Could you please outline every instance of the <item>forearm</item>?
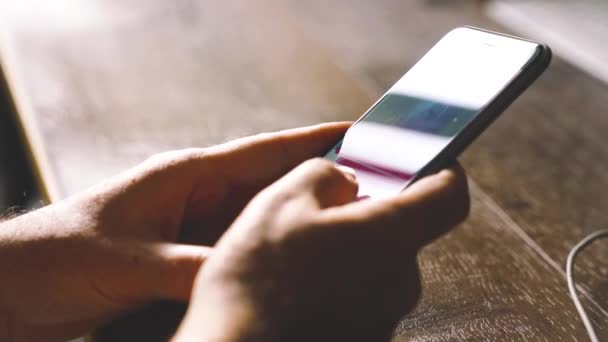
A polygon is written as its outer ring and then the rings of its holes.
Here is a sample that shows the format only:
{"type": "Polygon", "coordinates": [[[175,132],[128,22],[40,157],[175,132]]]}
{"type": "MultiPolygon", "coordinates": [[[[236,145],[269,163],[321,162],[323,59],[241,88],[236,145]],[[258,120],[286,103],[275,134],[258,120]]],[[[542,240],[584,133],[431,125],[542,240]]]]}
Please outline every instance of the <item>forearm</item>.
{"type": "Polygon", "coordinates": [[[81,243],[85,230],[78,230],[84,226],[82,213],[66,214],[71,213],[63,203],[45,207],[2,222],[0,224],[0,318],[0,338],[9,335],[23,337],[28,327],[60,317],[64,310],[69,310],[70,303],[68,297],[79,295],[73,289],[71,283],[75,283],[76,269],[73,265],[78,264],[75,260],[85,255],[80,251],[86,251],[86,244],[81,243]],[[49,316],[49,311],[55,314],[49,316]]]}
{"type": "Polygon", "coordinates": [[[40,213],[32,212],[19,216],[15,215],[7,216],[0,224],[0,276],[2,280],[0,288],[0,340],[15,340],[22,329],[17,326],[23,319],[18,316],[26,316],[18,304],[26,302],[29,297],[24,283],[37,284],[45,287],[36,279],[29,279],[28,272],[32,267],[31,262],[27,261],[27,256],[33,254],[32,246],[40,242],[42,233],[39,227],[40,213]]]}
{"type": "MultiPolygon", "coordinates": [[[[187,299],[190,293],[193,278],[211,249],[205,247],[177,244],[171,238],[177,234],[182,223],[175,219],[181,217],[183,202],[172,209],[166,205],[176,202],[160,189],[155,196],[141,192],[140,183],[133,183],[131,188],[125,188],[123,182],[112,182],[43,208],[0,223],[0,340],[65,340],[82,335],[110,320],[151,301],[161,299],[187,299]],[[152,203],[156,199],[161,199],[163,203],[152,203]]],[[[164,188],[170,182],[159,181],[164,188]]]]}
{"type": "Polygon", "coordinates": [[[0,224],[0,273],[2,277],[2,284],[0,288],[0,310],[4,313],[10,312],[14,315],[19,315],[19,304],[26,302],[30,296],[28,292],[34,286],[45,287],[46,284],[39,282],[44,273],[49,271],[46,265],[40,264],[44,259],[36,258],[46,247],[52,239],[60,238],[61,233],[53,230],[53,220],[49,208],[44,208],[5,221],[0,224]]]}

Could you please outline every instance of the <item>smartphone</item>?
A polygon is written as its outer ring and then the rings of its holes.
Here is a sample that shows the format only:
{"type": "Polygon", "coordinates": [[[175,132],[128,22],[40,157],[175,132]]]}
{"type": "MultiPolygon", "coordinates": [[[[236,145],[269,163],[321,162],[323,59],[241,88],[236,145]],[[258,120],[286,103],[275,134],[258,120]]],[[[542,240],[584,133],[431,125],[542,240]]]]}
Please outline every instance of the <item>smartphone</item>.
{"type": "Polygon", "coordinates": [[[348,129],[343,138],[324,157],[354,170],[359,184],[359,197],[382,197],[394,195],[424,176],[438,171],[456,160],[459,154],[529,86],[539,77],[549,64],[552,55],[549,47],[540,43],[471,27],[460,27],[449,32],[372,106],[369,110],[348,129]]]}

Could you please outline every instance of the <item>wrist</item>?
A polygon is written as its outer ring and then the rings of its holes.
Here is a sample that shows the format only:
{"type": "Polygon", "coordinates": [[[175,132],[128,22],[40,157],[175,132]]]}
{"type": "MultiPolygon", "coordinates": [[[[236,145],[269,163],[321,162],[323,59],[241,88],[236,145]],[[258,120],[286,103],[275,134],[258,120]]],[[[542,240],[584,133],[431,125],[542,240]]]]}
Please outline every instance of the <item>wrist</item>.
{"type": "Polygon", "coordinates": [[[238,282],[220,281],[212,283],[199,278],[191,299],[191,304],[173,340],[174,342],[197,341],[201,340],[217,342],[260,340],[261,328],[258,323],[260,315],[256,313],[256,307],[243,292],[238,282]]]}

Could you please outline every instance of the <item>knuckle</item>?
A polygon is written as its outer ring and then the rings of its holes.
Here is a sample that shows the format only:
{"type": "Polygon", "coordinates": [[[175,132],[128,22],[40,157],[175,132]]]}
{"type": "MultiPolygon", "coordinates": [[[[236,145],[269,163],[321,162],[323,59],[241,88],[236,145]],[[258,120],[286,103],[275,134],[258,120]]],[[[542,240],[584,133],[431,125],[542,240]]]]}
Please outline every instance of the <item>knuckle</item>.
{"type": "Polygon", "coordinates": [[[161,153],[157,153],[153,154],[145,159],[143,163],[148,165],[152,165],[157,164],[166,159],[168,154],[172,152],[159,152],[161,153]]]}
{"type": "MultiPolygon", "coordinates": [[[[258,133],[248,138],[248,140],[256,141],[259,140],[267,140],[272,139],[276,137],[276,133],[264,132],[260,132],[262,133],[258,133]]],[[[245,138],[246,140],[247,138],[247,137],[245,138]]]]}
{"type": "Polygon", "coordinates": [[[187,149],[176,151],[172,155],[168,156],[177,163],[182,163],[187,164],[200,162],[202,160],[206,158],[210,155],[209,150],[205,148],[190,148],[187,149]]]}
{"type": "Polygon", "coordinates": [[[154,174],[162,171],[168,169],[168,167],[172,162],[174,151],[168,152],[163,152],[152,155],[146,159],[140,164],[135,168],[144,174],[154,174]]]}
{"type": "Polygon", "coordinates": [[[173,177],[177,175],[182,176],[193,173],[190,171],[193,170],[192,166],[197,164],[192,162],[195,151],[193,149],[189,150],[178,150],[159,153],[152,155],[136,166],[126,171],[122,179],[130,184],[135,180],[154,179],[158,180],[164,177],[173,177]]]}
{"type": "Polygon", "coordinates": [[[189,148],[187,149],[177,150],[162,152],[154,154],[146,159],[143,164],[153,169],[162,169],[167,167],[176,165],[181,164],[186,164],[190,162],[202,159],[207,154],[206,149],[200,148],[189,148]]]}

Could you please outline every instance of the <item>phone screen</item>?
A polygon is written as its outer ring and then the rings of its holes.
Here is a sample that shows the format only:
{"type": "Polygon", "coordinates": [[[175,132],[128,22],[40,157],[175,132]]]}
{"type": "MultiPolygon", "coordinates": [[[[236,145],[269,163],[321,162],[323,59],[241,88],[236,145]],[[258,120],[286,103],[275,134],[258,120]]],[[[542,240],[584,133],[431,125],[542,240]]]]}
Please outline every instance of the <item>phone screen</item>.
{"type": "Polygon", "coordinates": [[[478,112],[503,90],[536,53],[538,44],[467,28],[457,28],[443,38],[374,105],[371,109],[348,130],[344,137],[325,157],[339,164],[354,169],[358,180],[360,197],[380,197],[394,195],[404,189],[420,170],[432,160],[470,123],[474,120],[478,112]]]}

